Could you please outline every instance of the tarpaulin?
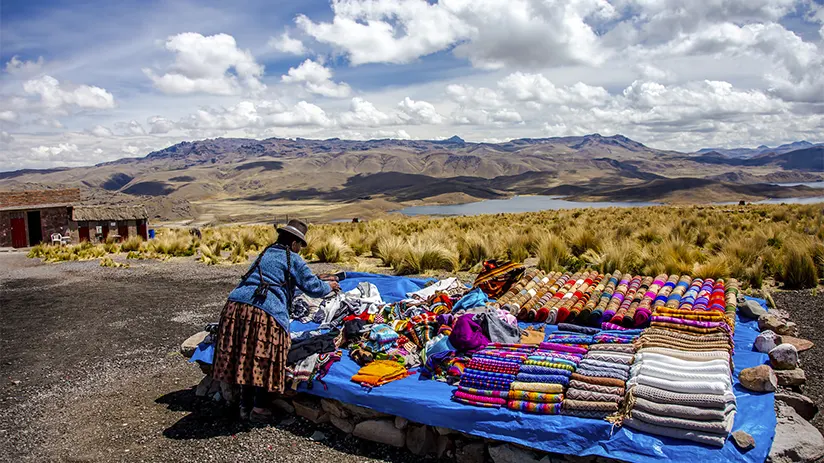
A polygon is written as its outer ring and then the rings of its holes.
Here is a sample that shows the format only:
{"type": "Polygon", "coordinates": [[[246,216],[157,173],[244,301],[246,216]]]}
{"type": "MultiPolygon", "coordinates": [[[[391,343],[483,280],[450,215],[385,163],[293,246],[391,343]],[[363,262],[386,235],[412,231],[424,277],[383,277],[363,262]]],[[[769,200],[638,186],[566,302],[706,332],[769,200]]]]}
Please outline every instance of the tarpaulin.
{"type": "MultiPolygon", "coordinates": [[[[609,457],[637,463],[673,461],[731,462],[763,462],[768,455],[775,433],[774,393],[760,394],[745,390],[737,381],[740,370],[768,362],[768,356],[754,351],[753,344],[758,332],[756,321],[738,318],[735,332],[734,381],[737,409],[733,431],[742,430],[753,436],[757,446],[745,454],[737,450],[731,439],[720,449],[686,441],[651,435],[625,428],[618,428],[605,421],[567,416],[537,415],[503,409],[490,409],[459,404],[450,400],[453,387],[441,382],[421,379],[416,375],[368,390],[349,380],[360,367],[345,355],[341,361],[335,364],[324,379],[326,388],[317,385],[309,391],[304,383],[299,389],[311,394],[365,407],[431,426],[439,426],[483,437],[522,445],[548,452],[581,456],[592,455],[609,457]]],[[[385,301],[392,302],[403,298],[406,292],[422,288],[426,281],[399,277],[351,273],[341,286],[346,290],[354,288],[360,281],[368,281],[376,285],[385,301]]],[[[292,330],[304,330],[318,326],[313,324],[293,324],[292,330]]],[[[558,327],[547,326],[547,334],[558,327]]]]}

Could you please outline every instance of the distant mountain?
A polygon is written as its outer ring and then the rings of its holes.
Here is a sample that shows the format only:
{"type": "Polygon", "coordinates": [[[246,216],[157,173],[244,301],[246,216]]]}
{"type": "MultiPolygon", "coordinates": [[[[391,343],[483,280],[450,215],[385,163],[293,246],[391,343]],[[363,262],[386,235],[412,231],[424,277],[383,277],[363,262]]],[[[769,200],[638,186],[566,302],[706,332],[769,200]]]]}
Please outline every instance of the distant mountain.
{"type": "Polygon", "coordinates": [[[712,148],[706,148],[698,150],[693,154],[699,154],[716,153],[731,157],[753,157],[758,155],[771,153],[776,154],[781,154],[792,151],[820,146],[824,146],[824,143],[815,144],[807,141],[800,141],[781,145],[774,148],[771,148],[765,145],[758,146],[757,148],[734,148],[730,149],[712,148]]]}
{"type": "Polygon", "coordinates": [[[314,219],[335,218],[360,215],[365,211],[392,211],[407,204],[438,203],[496,198],[516,194],[565,194],[601,198],[707,201],[709,197],[695,189],[711,184],[717,198],[727,194],[743,195],[749,200],[772,194],[813,194],[805,190],[793,191],[763,185],[777,180],[796,181],[816,180],[824,168],[824,147],[813,146],[783,153],[771,152],[750,157],[731,157],[715,150],[693,155],[655,149],[621,135],[590,134],[586,136],[514,139],[503,143],[473,143],[456,136],[441,140],[347,140],[220,138],[182,142],[137,158],[126,158],[93,166],[68,169],[30,170],[0,173],[0,190],[63,187],[80,187],[91,201],[116,204],[143,203],[150,207],[153,217],[164,219],[200,218],[214,223],[269,220],[274,211],[314,219]]]}

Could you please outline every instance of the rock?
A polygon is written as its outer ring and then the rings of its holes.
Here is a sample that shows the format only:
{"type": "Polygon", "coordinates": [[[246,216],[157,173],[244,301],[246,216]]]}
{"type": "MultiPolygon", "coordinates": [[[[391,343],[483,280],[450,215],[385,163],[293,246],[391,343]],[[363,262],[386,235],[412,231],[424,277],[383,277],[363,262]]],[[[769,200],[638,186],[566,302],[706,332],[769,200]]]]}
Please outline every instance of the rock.
{"type": "Polygon", "coordinates": [[[327,437],[323,432],[316,430],[310,437],[311,440],[316,441],[321,441],[326,440],[327,437]]]}
{"type": "Polygon", "coordinates": [[[790,370],[775,370],[775,372],[779,386],[787,387],[802,386],[806,381],[805,370],[798,368],[790,370]]]}
{"type": "Polygon", "coordinates": [[[769,351],[770,362],[772,367],[777,370],[789,370],[796,369],[798,365],[798,353],[795,347],[790,344],[780,344],[780,345],[769,351]]]}
{"type": "Polygon", "coordinates": [[[348,414],[338,401],[324,398],[325,399],[321,399],[321,406],[323,410],[333,416],[343,419],[347,419],[349,416],[348,414]]]}
{"type": "Polygon", "coordinates": [[[776,333],[783,336],[786,335],[792,336],[794,337],[798,335],[798,331],[797,324],[793,322],[786,322],[784,326],[780,328],[776,333]]]}
{"type": "Polygon", "coordinates": [[[743,304],[738,304],[738,309],[740,313],[750,318],[754,319],[758,319],[760,316],[769,313],[758,302],[751,300],[746,300],[743,304]]]}
{"type": "Polygon", "coordinates": [[[770,330],[765,330],[760,333],[756,338],[754,343],[754,347],[756,351],[763,353],[767,353],[781,343],[778,340],[780,337],[770,330]]]}
{"type": "Polygon", "coordinates": [[[13,380],[12,379],[11,384],[17,386],[21,384],[21,381],[19,380],[13,380]]]}
{"type": "Polygon", "coordinates": [[[471,442],[457,448],[456,451],[456,463],[481,463],[485,461],[485,444],[482,442],[471,442]]]}
{"type": "Polygon", "coordinates": [[[779,344],[786,343],[794,346],[798,352],[802,352],[810,349],[814,347],[814,343],[808,340],[787,335],[779,335],[777,342],[779,344]]]}
{"type": "Polygon", "coordinates": [[[519,448],[509,444],[501,444],[503,445],[490,446],[488,450],[491,458],[494,463],[537,463],[540,461],[533,452],[519,448]]]}
{"type": "Polygon", "coordinates": [[[812,420],[818,412],[818,407],[812,399],[802,394],[788,391],[781,391],[775,393],[775,402],[782,402],[792,407],[800,416],[806,420],[812,420]]]}
{"type": "Polygon", "coordinates": [[[437,438],[435,433],[429,426],[423,425],[408,425],[406,432],[406,446],[414,455],[423,456],[435,453],[437,449],[437,438]]]}
{"type": "Polygon", "coordinates": [[[276,399],[272,401],[272,406],[281,410],[285,412],[290,415],[295,413],[295,409],[293,405],[287,401],[283,399],[276,399]]]}
{"type": "Polygon", "coordinates": [[[434,428],[437,433],[442,436],[447,436],[455,433],[455,431],[451,429],[443,427],[440,427],[436,426],[434,428]]]}
{"type": "Polygon", "coordinates": [[[393,420],[383,419],[371,419],[359,423],[354,427],[353,436],[380,443],[400,448],[404,447],[406,439],[406,433],[398,429],[394,426],[393,420]]]}
{"type": "Polygon", "coordinates": [[[331,424],[343,432],[349,434],[353,432],[355,426],[350,420],[340,418],[334,415],[329,414],[330,418],[331,424]]]}
{"type": "Polygon", "coordinates": [[[216,393],[220,392],[220,381],[212,380],[210,383],[207,395],[212,396],[216,393]]]}
{"type": "Polygon", "coordinates": [[[305,401],[296,401],[293,402],[293,406],[297,415],[302,417],[314,423],[319,424],[329,422],[329,414],[323,411],[323,410],[317,403],[305,401]]]}
{"type": "Polygon", "coordinates": [[[362,407],[355,405],[341,402],[341,406],[352,416],[358,418],[358,421],[363,420],[383,418],[389,417],[391,416],[368,408],[362,407]]]}
{"type": "Polygon", "coordinates": [[[742,386],[750,390],[757,392],[772,392],[776,390],[777,384],[777,378],[775,372],[767,365],[758,365],[760,366],[743,369],[739,375],[739,380],[742,386]]]}
{"type": "Polygon", "coordinates": [[[767,460],[773,463],[786,463],[815,462],[824,456],[824,438],[816,428],[805,420],[791,407],[781,402],[777,402],[777,421],[775,437],[767,460]]]}
{"type": "Polygon", "coordinates": [[[197,347],[209,334],[207,331],[202,331],[193,335],[185,340],[180,346],[180,350],[181,354],[187,358],[191,358],[195,351],[197,347]]]}
{"type": "Polygon", "coordinates": [[[409,423],[408,419],[398,416],[396,416],[394,420],[394,424],[397,429],[404,430],[406,429],[409,423]]]}
{"type": "Polygon", "coordinates": [[[768,330],[775,332],[777,332],[777,328],[781,326],[785,323],[781,318],[776,315],[771,313],[760,315],[757,321],[758,327],[761,332],[768,330]]]}
{"type": "Polygon", "coordinates": [[[208,394],[211,384],[213,380],[212,380],[211,376],[204,376],[196,388],[195,393],[196,397],[204,397],[208,394]]]}
{"type": "Polygon", "coordinates": [[[220,390],[223,397],[228,403],[233,404],[239,402],[239,388],[233,385],[223,381],[220,381],[220,390]]]}
{"type": "Polygon", "coordinates": [[[444,457],[451,458],[454,454],[455,448],[454,441],[449,437],[444,435],[440,435],[437,439],[436,451],[436,455],[439,459],[444,457]]]}
{"type": "Polygon", "coordinates": [[[753,437],[749,434],[743,431],[739,430],[732,433],[731,438],[732,436],[733,442],[737,448],[743,452],[746,452],[754,448],[755,448],[755,441],[753,437]]]}

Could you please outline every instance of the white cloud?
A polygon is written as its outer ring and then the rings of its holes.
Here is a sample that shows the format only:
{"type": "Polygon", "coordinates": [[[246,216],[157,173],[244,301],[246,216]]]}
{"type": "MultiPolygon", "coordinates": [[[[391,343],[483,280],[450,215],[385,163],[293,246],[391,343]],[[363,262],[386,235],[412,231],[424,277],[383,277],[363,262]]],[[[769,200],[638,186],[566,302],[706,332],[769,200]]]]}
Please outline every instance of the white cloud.
{"type": "Polygon", "coordinates": [[[277,50],[281,52],[300,56],[305,55],[307,51],[303,44],[300,40],[291,37],[288,32],[284,32],[278,37],[271,37],[267,44],[269,48],[277,50]]]}
{"type": "Polygon", "coordinates": [[[151,79],[156,87],[165,93],[175,94],[202,93],[221,95],[230,95],[239,94],[244,91],[257,92],[264,90],[265,86],[260,80],[264,72],[264,67],[257,63],[250,51],[239,49],[233,36],[226,34],[218,34],[209,36],[188,32],[169,37],[164,46],[169,51],[175,53],[175,61],[163,75],[157,75],[153,69],[143,68],[144,73],[151,79]]]}
{"type": "Polygon", "coordinates": [[[598,105],[610,98],[608,93],[603,87],[594,87],[579,82],[569,87],[558,88],[541,74],[533,74],[516,72],[499,81],[498,85],[504,92],[520,101],[547,104],[571,104],[585,107],[598,105]]]}
{"type": "Polygon", "coordinates": [[[15,141],[14,137],[7,132],[5,131],[0,131],[0,142],[7,145],[12,143],[15,141]]]}
{"type": "MultiPolygon", "coordinates": [[[[272,127],[332,127],[334,122],[323,109],[306,101],[302,101],[291,107],[287,107],[279,102],[261,101],[262,102],[242,101],[236,105],[226,108],[217,108],[205,107],[181,119],[175,126],[180,129],[194,131],[232,131],[245,129],[256,130],[261,130],[272,127]]],[[[169,128],[168,121],[164,121],[165,128],[169,128]]]]}
{"type": "Polygon", "coordinates": [[[5,68],[6,72],[10,74],[20,74],[24,75],[29,74],[34,74],[38,72],[42,69],[44,62],[42,55],[35,61],[20,60],[18,56],[15,55],[6,63],[5,68]]]}
{"type": "Polygon", "coordinates": [[[497,68],[508,66],[540,67],[550,65],[602,62],[604,54],[599,52],[598,37],[587,19],[595,23],[615,17],[616,12],[606,0],[545,1],[539,0],[512,0],[505,2],[493,0],[446,0],[436,3],[420,0],[332,0],[334,16],[331,22],[315,22],[303,15],[297,16],[297,25],[308,35],[318,41],[332,45],[346,54],[353,65],[378,62],[391,63],[407,63],[424,56],[454,47],[455,55],[469,59],[476,67],[497,68]]]}
{"type": "Polygon", "coordinates": [[[446,88],[446,93],[449,98],[457,103],[471,107],[490,108],[496,108],[504,106],[506,103],[500,94],[496,91],[485,87],[477,88],[468,85],[454,84],[449,84],[446,88]]]}
{"type": "Polygon", "coordinates": [[[281,77],[282,82],[290,84],[302,84],[305,89],[311,93],[333,98],[343,98],[348,97],[351,93],[351,88],[345,83],[336,83],[331,80],[332,74],[330,69],[315,61],[308,59],[295,68],[290,68],[287,74],[281,77]]]}
{"type": "Polygon", "coordinates": [[[140,123],[132,119],[128,124],[126,128],[127,128],[129,134],[134,135],[145,135],[146,131],[145,130],[140,123]]]}
{"type": "Polygon", "coordinates": [[[334,121],[329,118],[324,110],[313,104],[301,101],[288,111],[275,113],[266,117],[266,121],[272,125],[282,127],[311,126],[326,127],[330,127],[334,125],[334,121]]]}
{"type": "Polygon", "coordinates": [[[70,86],[62,84],[56,79],[47,75],[23,82],[23,90],[28,96],[35,97],[35,101],[27,103],[31,109],[41,109],[58,114],[68,114],[68,110],[73,108],[88,109],[110,109],[116,107],[113,95],[101,87],[84,85],[70,86]]]}
{"type": "Polygon", "coordinates": [[[478,125],[482,126],[486,125],[495,124],[499,125],[517,123],[523,122],[523,118],[517,111],[509,109],[502,109],[493,111],[489,111],[484,109],[478,109],[461,107],[452,113],[452,119],[455,124],[462,125],[478,125]]]}
{"type": "Polygon", "coordinates": [[[406,96],[398,105],[398,107],[405,117],[407,123],[418,124],[433,124],[437,125],[444,122],[444,117],[440,115],[432,104],[426,101],[415,101],[406,96]]]}
{"type": "Polygon", "coordinates": [[[0,111],[0,121],[7,122],[14,122],[18,119],[18,115],[16,112],[9,110],[3,110],[5,111],[0,111]]]}
{"type": "Polygon", "coordinates": [[[149,132],[152,134],[165,134],[175,129],[175,124],[170,120],[160,116],[153,116],[149,118],[148,117],[147,121],[149,128],[149,132]]]}
{"type": "Polygon", "coordinates": [[[63,158],[74,159],[75,155],[80,154],[77,145],[72,143],[61,143],[55,146],[45,146],[43,145],[31,148],[32,155],[36,158],[53,161],[63,158]]]}
{"type": "Polygon", "coordinates": [[[97,137],[104,138],[112,137],[113,135],[111,130],[101,125],[96,125],[88,132],[97,137]]]}
{"type": "Polygon", "coordinates": [[[339,117],[340,124],[344,127],[375,127],[398,124],[402,121],[399,118],[380,111],[370,102],[358,97],[354,97],[351,101],[350,111],[342,113],[339,117]]]}

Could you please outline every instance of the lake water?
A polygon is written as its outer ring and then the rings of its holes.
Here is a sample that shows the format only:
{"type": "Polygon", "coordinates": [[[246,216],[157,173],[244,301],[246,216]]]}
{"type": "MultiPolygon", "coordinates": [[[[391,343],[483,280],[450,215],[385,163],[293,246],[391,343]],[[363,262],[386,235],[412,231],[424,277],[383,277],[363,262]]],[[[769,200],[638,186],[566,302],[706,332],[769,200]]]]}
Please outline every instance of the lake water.
{"type": "Polygon", "coordinates": [[[812,188],[824,188],[824,181],[820,181],[816,182],[810,182],[788,183],[773,183],[773,185],[784,186],[788,187],[797,186],[806,186],[812,188]]]}
{"type": "Polygon", "coordinates": [[[431,206],[417,206],[405,208],[398,211],[403,214],[412,216],[417,215],[475,215],[500,213],[535,212],[545,210],[552,210],[584,208],[631,207],[640,207],[661,205],[661,203],[651,202],[591,202],[569,201],[556,196],[515,196],[511,198],[499,200],[488,200],[464,204],[431,206]]]}
{"type": "MultiPolygon", "coordinates": [[[[464,204],[432,206],[417,206],[405,208],[397,211],[407,216],[423,215],[444,216],[473,215],[503,213],[534,212],[545,210],[554,210],[584,208],[633,207],[659,206],[663,204],[656,202],[593,202],[571,201],[555,196],[516,196],[508,199],[498,200],[488,200],[464,204]]],[[[804,198],[775,198],[754,202],[754,204],[811,204],[824,202],[824,197],[806,197],[804,198]]],[[[735,202],[713,203],[719,205],[739,204],[735,202]]]]}

